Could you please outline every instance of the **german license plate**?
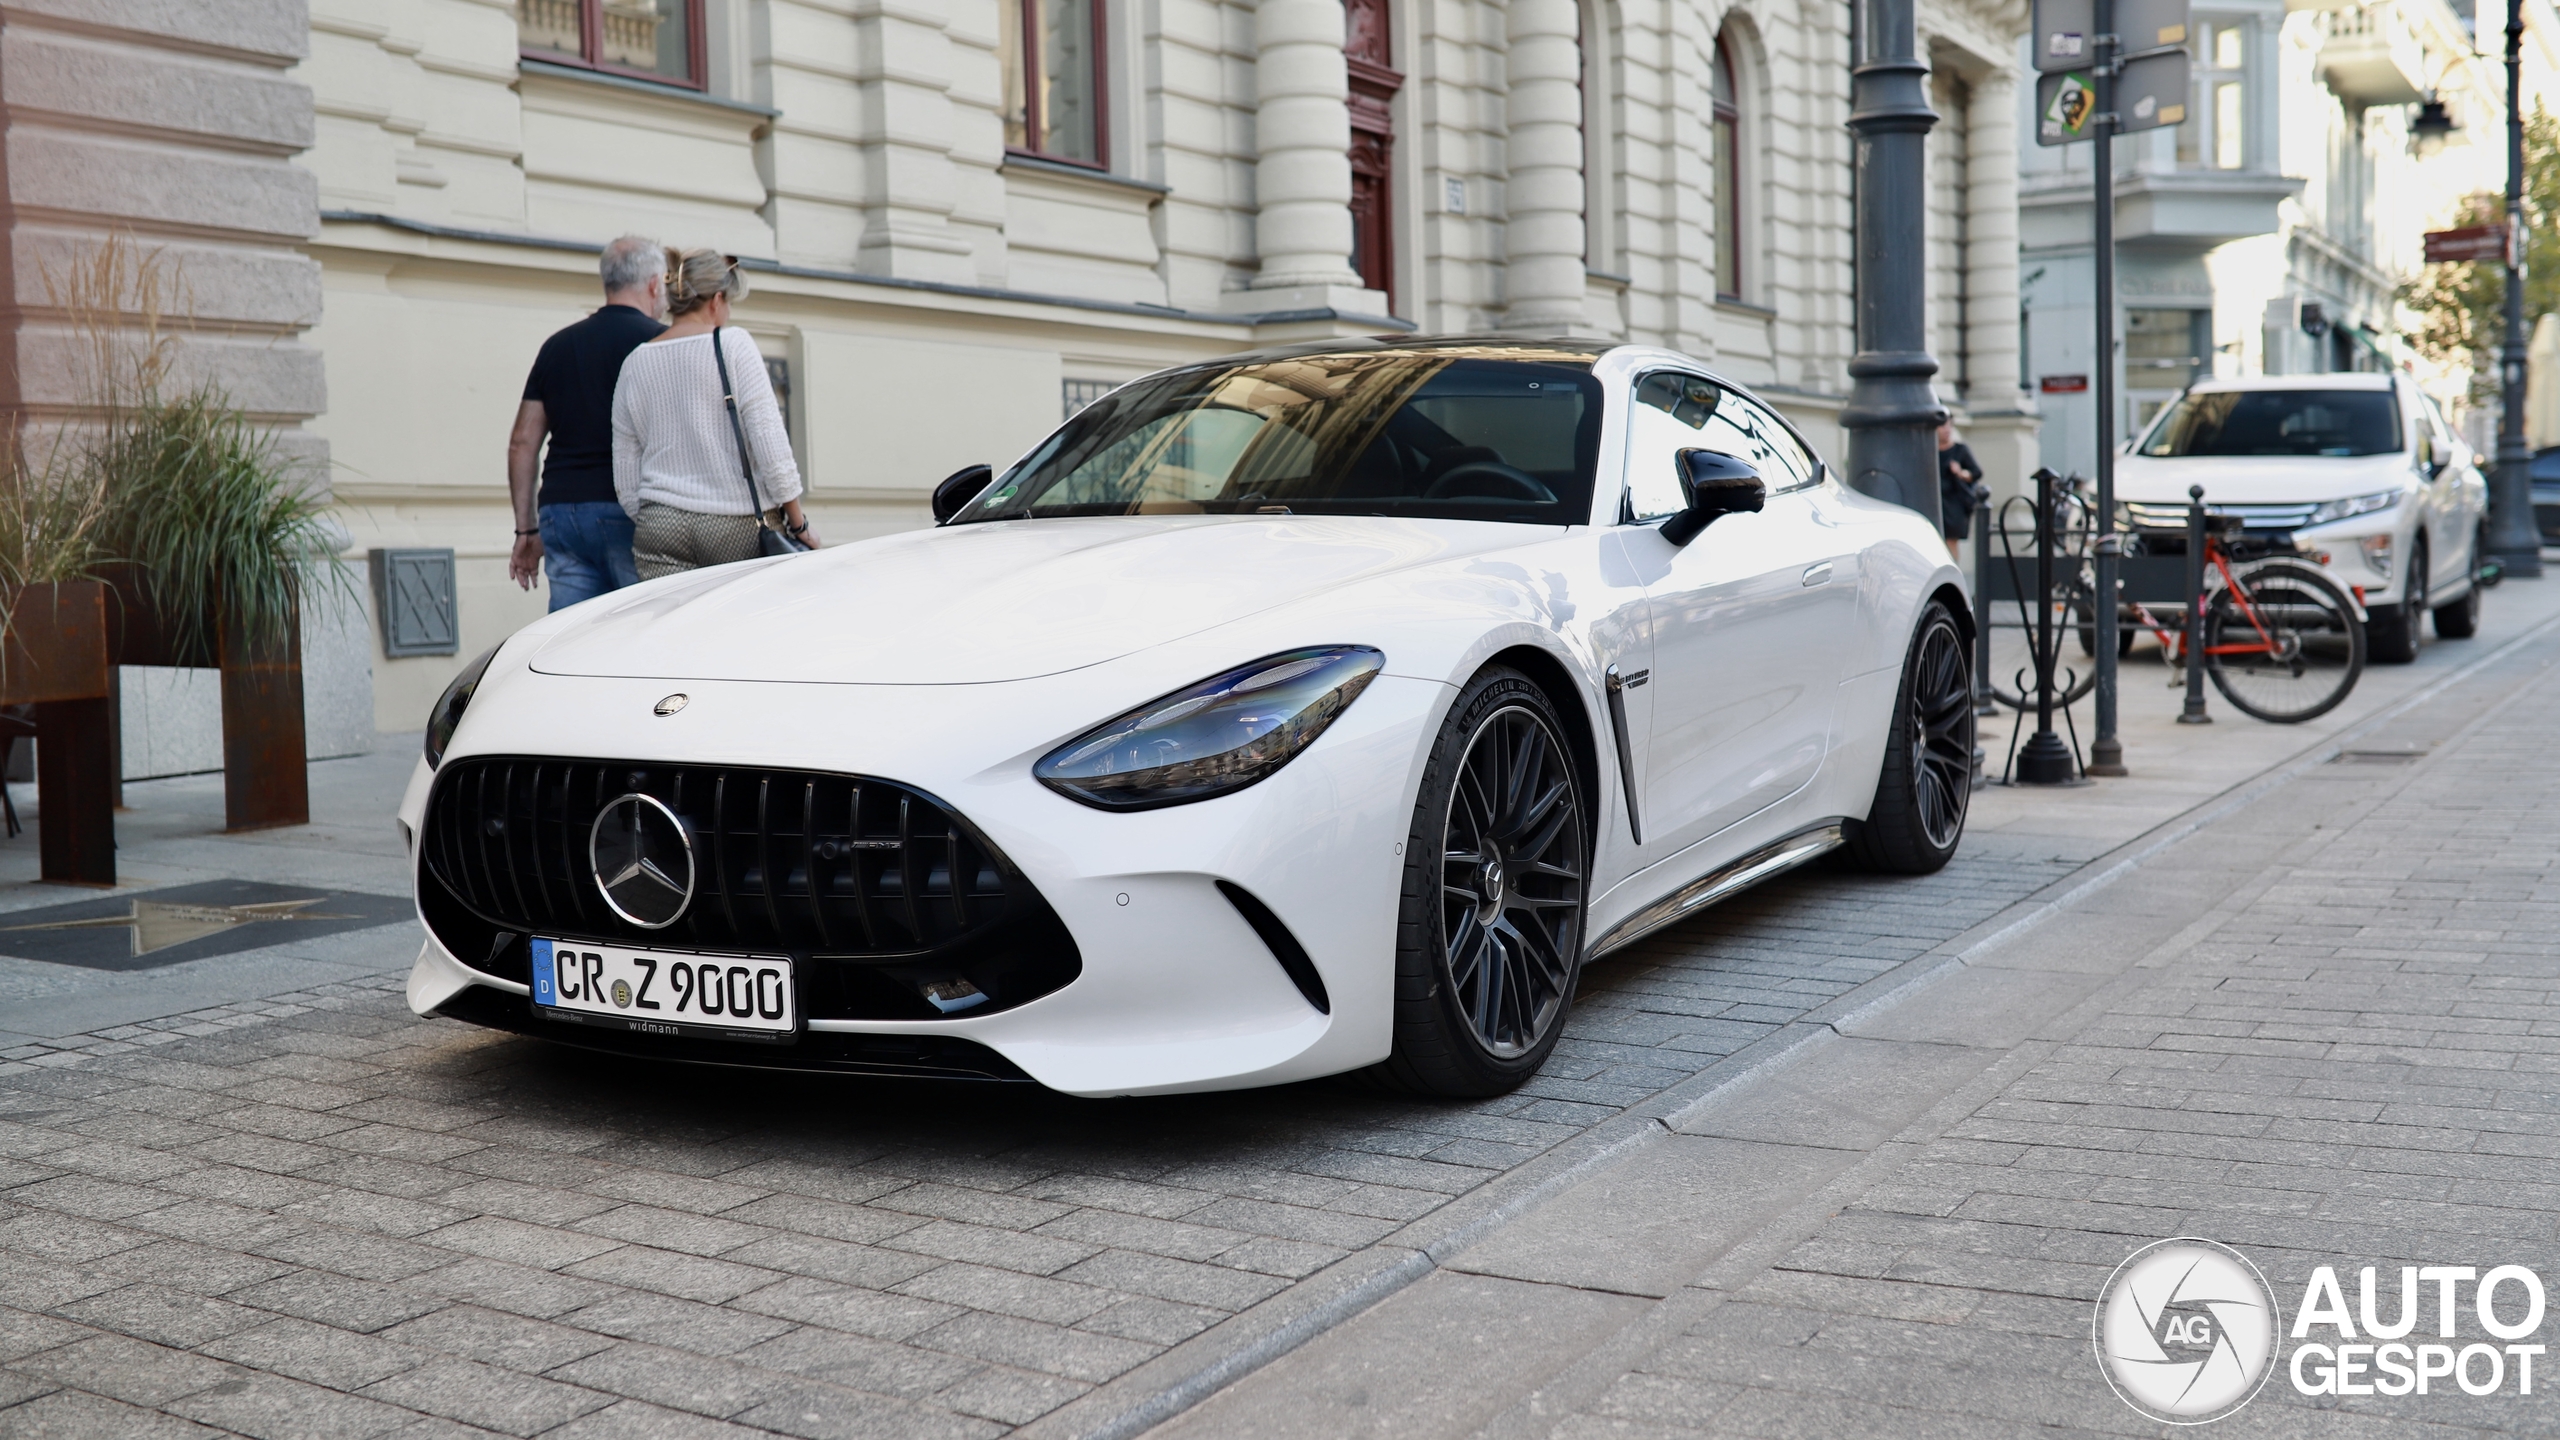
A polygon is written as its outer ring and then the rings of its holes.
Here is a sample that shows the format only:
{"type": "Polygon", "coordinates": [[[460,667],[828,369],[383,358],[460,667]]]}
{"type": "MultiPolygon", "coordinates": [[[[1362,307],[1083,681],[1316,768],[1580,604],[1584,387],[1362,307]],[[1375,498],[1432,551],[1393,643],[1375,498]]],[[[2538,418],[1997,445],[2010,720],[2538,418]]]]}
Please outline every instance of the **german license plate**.
{"type": "Polygon", "coordinates": [[[536,938],[531,940],[533,1002],[548,1019],[658,1034],[774,1043],[792,1039],[799,1029],[792,966],[787,957],[729,956],[639,950],[587,942],[536,938]]]}

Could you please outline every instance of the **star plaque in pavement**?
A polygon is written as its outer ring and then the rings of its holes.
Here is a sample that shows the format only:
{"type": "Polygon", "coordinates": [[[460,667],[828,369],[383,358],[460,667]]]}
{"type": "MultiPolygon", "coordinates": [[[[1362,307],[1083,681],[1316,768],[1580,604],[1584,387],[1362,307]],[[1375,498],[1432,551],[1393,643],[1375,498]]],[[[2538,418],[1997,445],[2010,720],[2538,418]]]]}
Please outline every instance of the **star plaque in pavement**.
{"type": "Polygon", "coordinates": [[[410,902],[399,898],[241,880],[220,880],[145,892],[0,913],[0,955],[99,969],[126,970],[144,969],[412,919],[410,902]]]}

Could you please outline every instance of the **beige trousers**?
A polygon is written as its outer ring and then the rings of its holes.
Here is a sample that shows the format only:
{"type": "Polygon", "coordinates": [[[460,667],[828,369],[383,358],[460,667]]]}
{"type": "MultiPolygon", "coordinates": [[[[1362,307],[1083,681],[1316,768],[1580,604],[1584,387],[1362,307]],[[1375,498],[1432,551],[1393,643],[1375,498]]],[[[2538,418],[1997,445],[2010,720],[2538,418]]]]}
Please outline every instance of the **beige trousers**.
{"type": "MultiPolygon", "coordinates": [[[[758,558],[756,517],[749,515],[715,515],[689,511],[644,500],[635,519],[633,550],[637,572],[644,581],[703,567],[758,558]]],[[[778,507],[766,513],[766,523],[777,530],[785,527],[784,514],[778,507]]]]}

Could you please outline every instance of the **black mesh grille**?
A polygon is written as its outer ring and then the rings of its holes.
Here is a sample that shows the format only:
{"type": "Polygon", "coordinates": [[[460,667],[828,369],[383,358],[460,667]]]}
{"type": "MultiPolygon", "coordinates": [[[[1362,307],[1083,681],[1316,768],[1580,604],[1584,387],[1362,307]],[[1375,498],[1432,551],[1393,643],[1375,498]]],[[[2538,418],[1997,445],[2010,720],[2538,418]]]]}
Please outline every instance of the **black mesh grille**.
{"type": "Polygon", "coordinates": [[[1011,923],[1054,919],[1027,881],[957,814],[920,790],[873,778],[798,771],[529,757],[473,757],[448,763],[436,780],[422,836],[425,865],[464,908],[504,930],[680,947],[789,951],[806,955],[891,959],[957,951],[1011,923]],[[588,855],[591,830],[603,806],[628,792],[649,795],[680,815],[692,837],[697,878],[693,900],[673,925],[653,931],[625,921],[603,902],[588,855]]]}

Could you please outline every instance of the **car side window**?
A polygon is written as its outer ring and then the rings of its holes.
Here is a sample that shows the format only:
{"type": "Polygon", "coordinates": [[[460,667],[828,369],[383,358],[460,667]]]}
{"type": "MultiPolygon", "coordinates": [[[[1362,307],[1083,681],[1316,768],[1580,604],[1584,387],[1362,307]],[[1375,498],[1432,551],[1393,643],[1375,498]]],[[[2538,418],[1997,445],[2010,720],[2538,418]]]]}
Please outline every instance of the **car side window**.
{"type": "Polygon", "coordinates": [[[1638,523],[1661,519],[1687,508],[1678,473],[1678,452],[1692,448],[1723,448],[1706,436],[1720,405],[1730,400],[1725,391],[1700,377],[1674,372],[1654,372],[1637,381],[1629,412],[1626,480],[1627,518],[1638,523]]]}
{"type": "MultiPolygon", "coordinates": [[[[2432,398],[2421,393],[2420,407],[2428,428],[2428,438],[2431,452],[2427,458],[2434,465],[2447,466],[2457,453],[2449,429],[2440,410],[2432,398]]],[[[2452,472],[2448,468],[2440,473],[2448,475],[2452,472]]]]}
{"type": "Polygon", "coordinates": [[[1820,473],[1810,454],[1783,422],[1763,407],[1741,396],[1729,395],[1718,411],[1716,424],[1726,428],[1723,434],[1708,442],[1709,447],[1748,461],[1758,468],[1770,493],[1783,493],[1812,483],[1820,473]]]}

